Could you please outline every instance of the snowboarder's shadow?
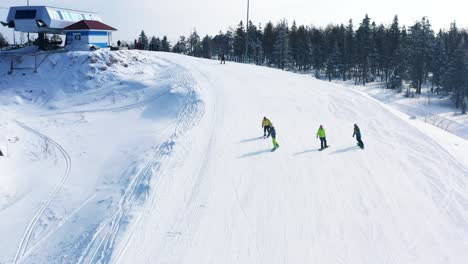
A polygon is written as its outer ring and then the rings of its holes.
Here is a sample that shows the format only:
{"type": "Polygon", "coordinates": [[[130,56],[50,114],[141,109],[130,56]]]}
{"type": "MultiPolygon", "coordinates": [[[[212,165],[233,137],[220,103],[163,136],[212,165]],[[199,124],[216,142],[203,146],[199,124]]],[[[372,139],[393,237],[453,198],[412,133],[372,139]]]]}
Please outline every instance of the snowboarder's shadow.
{"type": "Polygon", "coordinates": [[[238,143],[246,143],[262,139],[264,137],[259,136],[261,137],[256,137],[242,140],[238,143]]]}
{"type": "Polygon", "coordinates": [[[358,150],[359,148],[359,146],[353,146],[351,147],[350,147],[342,149],[337,150],[333,152],[329,153],[329,155],[334,155],[343,153],[351,151],[358,150]]]}
{"type": "Polygon", "coordinates": [[[238,157],[238,159],[251,157],[271,152],[271,149],[267,149],[265,150],[264,150],[248,153],[242,155],[238,157]]]}
{"type": "Polygon", "coordinates": [[[307,150],[300,152],[294,153],[293,156],[298,156],[306,154],[311,152],[315,152],[319,150],[315,149],[310,149],[312,150],[307,150]]]}

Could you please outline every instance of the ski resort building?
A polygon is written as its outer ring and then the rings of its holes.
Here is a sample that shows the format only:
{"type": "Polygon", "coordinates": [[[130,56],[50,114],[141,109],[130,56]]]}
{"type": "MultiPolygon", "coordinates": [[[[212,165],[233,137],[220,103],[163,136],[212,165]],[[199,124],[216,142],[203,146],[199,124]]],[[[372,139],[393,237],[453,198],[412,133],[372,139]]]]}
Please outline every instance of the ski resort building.
{"type": "Polygon", "coordinates": [[[105,48],[110,47],[112,32],[117,30],[99,21],[89,20],[82,20],[63,29],[66,33],[66,45],[67,49],[72,50],[83,50],[101,48],[105,48]]]}
{"type": "Polygon", "coordinates": [[[101,17],[97,14],[92,12],[45,6],[15,6],[17,7],[10,7],[6,22],[0,23],[19,32],[31,33],[35,33],[39,34],[38,41],[39,48],[44,48],[46,34],[54,34],[75,36],[73,40],[66,39],[66,44],[72,44],[76,47],[78,43],[84,48],[87,40],[88,48],[93,45],[101,48],[110,46],[111,32],[117,30],[102,23],[101,17]]]}

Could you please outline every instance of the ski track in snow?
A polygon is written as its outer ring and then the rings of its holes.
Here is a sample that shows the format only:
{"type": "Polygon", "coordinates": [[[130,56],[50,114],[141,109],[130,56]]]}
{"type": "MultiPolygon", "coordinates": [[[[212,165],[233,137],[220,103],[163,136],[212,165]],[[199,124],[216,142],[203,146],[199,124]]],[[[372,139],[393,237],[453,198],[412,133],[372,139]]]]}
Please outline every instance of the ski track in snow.
{"type": "MultiPolygon", "coordinates": [[[[200,194],[200,189],[199,187],[204,179],[203,176],[207,168],[211,156],[213,155],[211,146],[215,138],[215,126],[213,126],[208,134],[206,135],[208,139],[205,145],[204,157],[199,163],[200,166],[194,176],[195,182],[188,196],[187,204],[193,204],[195,198],[194,197],[200,194]]],[[[132,224],[133,229],[129,230],[126,241],[121,242],[123,245],[118,252],[114,252],[111,261],[113,263],[121,263],[121,257],[126,251],[133,239],[135,231],[135,226],[141,225],[141,221],[148,217],[157,203],[157,193],[152,193],[150,201],[146,202],[142,212],[140,212],[138,217],[132,224]]],[[[180,218],[174,221],[172,230],[179,230],[182,217],[188,217],[194,221],[199,219],[200,213],[199,208],[192,208],[181,214],[180,218]]],[[[189,111],[193,114],[196,112],[196,116],[193,117],[190,125],[185,124],[181,127],[191,127],[197,123],[198,123],[204,114],[205,109],[203,108],[204,104],[198,105],[197,110],[193,109],[189,111]]],[[[171,159],[172,164],[166,161],[161,163],[161,167],[158,175],[163,176],[168,167],[176,165],[182,161],[179,155],[179,159],[171,159]]],[[[220,121],[220,115],[222,112],[222,105],[215,103],[212,106],[213,114],[213,123],[220,121]]],[[[182,75],[182,79],[174,75],[174,79],[181,83],[185,83],[183,86],[194,82],[193,77],[187,78],[189,75],[182,75]]],[[[177,65],[180,67],[185,69],[185,67],[166,59],[156,56],[160,59],[168,63],[177,65]]],[[[178,231],[173,232],[167,232],[168,235],[177,237],[182,235],[182,233],[178,231]]],[[[203,76],[209,82],[209,78],[205,73],[201,71],[197,71],[197,73],[203,76]]],[[[192,109],[194,105],[192,104],[192,109]]],[[[182,129],[183,131],[187,129],[182,129]]]]}
{"type": "MultiPolygon", "coordinates": [[[[114,252],[114,247],[118,236],[123,227],[126,223],[126,219],[130,216],[133,206],[137,205],[141,195],[141,188],[145,189],[143,195],[147,197],[149,183],[159,176],[164,174],[164,165],[170,157],[177,140],[186,131],[192,127],[200,117],[202,113],[200,109],[200,102],[194,89],[195,82],[192,76],[182,67],[176,64],[172,63],[178,69],[171,69],[171,79],[179,86],[187,90],[188,94],[182,109],[178,115],[174,132],[170,135],[168,139],[158,146],[154,153],[152,158],[148,161],[144,167],[132,180],[125,191],[119,203],[118,208],[111,217],[102,223],[93,236],[85,251],[78,261],[78,263],[109,263],[113,254],[119,255],[119,252],[114,252]]],[[[124,110],[150,102],[157,98],[151,98],[148,100],[119,108],[96,110],[97,111],[109,111],[124,110]]],[[[163,96],[159,94],[157,97],[163,96]]]]}
{"type": "Polygon", "coordinates": [[[24,257],[28,249],[29,244],[33,233],[39,220],[65,183],[70,173],[72,164],[71,158],[65,149],[61,145],[45,135],[21,122],[15,119],[16,124],[22,128],[39,137],[49,142],[58,149],[61,153],[66,163],[66,167],[64,172],[58,183],[56,185],[53,191],[39,209],[30,221],[25,231],[17,250],[13,263],[21,263],[22,258],[24,257]]]}
{"type": "Polygon", "coordinates": [[[78,207],[73,210],[68,216],[63,219],[53,227],[51,231],[50,231],[45,235],[41,238],[32,246],[25,252],[24,257],[27,257],[36,248],[46,241],[53,235],[63,226],[79,213],[79,211],[89,204],[96,196],[96,194],[93,194],[84,202],[78,207]]]}

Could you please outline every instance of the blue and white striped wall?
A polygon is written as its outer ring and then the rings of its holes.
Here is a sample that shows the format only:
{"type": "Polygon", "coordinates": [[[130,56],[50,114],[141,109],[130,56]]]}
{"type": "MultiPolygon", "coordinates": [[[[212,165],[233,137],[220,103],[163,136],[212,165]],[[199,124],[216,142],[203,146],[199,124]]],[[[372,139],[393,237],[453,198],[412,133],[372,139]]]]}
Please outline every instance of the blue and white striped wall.
{"type": "Polygon", "coordinates": [[[73,46],[76,48],[80,46],[89,45],[94,45],[101,48],[106,48],[110,45],[109,40],[110,42],[110,36],[111,32],[103,31],[82,31],[76,30],[78,31],[68,31],[67,33],[66,44],[68,46],[73,46]],[[81,40],[77,40],[75,39],[75,35],[79,35],[78,34],[81,36],[81,40]]]}

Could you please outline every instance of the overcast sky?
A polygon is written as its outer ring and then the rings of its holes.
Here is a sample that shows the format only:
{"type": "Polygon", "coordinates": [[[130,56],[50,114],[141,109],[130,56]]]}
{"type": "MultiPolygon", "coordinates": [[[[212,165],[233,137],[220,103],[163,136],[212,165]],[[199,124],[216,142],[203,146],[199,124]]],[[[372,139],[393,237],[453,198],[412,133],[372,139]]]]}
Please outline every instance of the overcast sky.
{"type": "MultiPolygon", "coordinates": [[[[120,39],[127,40],[134,39],[142,29],[150,36],[154,35],[158,36],[167,35],[173,42],[182,34],[187,35],[194,27],[202,35],[208,34],[212,35],[221,30],[236,26],[240,20],[246,20],[246,12],[247,0],[78,0],[30,0],[30,5],[47,5],[91,11],[100,13],[105,23],[117,28],[118,32],[114,33],[114,40],[120,39]]],[[[335,24],[346,23],[351,18],[357,26],[366,13],[377,23],[389,24],[396,13],[399,17],[400,23],[408,25],[426,15],[435,29],[448,28],[451,22],[456,20],[459,27],[468,28],[468,0],[390,0],[386,1],[370,0],[325,0],[321,1],[307,0],[251,0],[251,20],[256,24],[271,21],[276,22],[285,17],[289,21],[296,20],[298,24],[325,26],[331,23],[335,24]]],[[[0,0],[0,19],[4,22],[8,11],[1,8],[18,5],[25,5],[27,0],[0,0]]],[[[3,27],[0,31],[11,40],[12,33],[3,27]]]]}

